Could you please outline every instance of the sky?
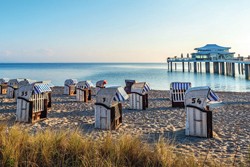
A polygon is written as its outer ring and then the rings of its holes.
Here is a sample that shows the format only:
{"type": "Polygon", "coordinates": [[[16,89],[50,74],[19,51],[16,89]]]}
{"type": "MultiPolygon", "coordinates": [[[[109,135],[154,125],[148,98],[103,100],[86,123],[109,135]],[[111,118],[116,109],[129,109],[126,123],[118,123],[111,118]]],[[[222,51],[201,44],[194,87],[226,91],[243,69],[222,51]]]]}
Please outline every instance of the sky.
{"type": "Polygon", "coordinates": [[[21,0],[0,0],[0,62],[165,62],[167,57],[171,57],[194,52],[194,48],[203,46],[207,44],[215,44],[232,47],[231,51],[242,56],[246,56],[250,55],[250,0],[213,0],[206,1],[196,0],[21,0]]]}

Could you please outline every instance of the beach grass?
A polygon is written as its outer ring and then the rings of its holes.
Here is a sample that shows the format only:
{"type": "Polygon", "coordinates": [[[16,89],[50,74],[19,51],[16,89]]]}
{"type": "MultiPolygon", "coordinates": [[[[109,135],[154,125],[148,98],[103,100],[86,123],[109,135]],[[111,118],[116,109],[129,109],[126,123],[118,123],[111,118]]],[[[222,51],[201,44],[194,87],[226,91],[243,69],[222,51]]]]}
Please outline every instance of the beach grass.
{"type": "Polygon", "coordinates": [[[53,167],[70,166],[96,166],[100,167],[113,166],[148,166],[152,167],[157,166],[175,166],[179,167],[188,166],[196,167],[203,166],[217,166],[215,162],[208,159],[204,162],[204,157],[195,157],[193,154],[187,155],[175,152],[175,146],[168,141],[162,138],[156,143],[151,145],[146,142],[141,141],[139,137],[134,137],[130,135],[123,135],[117,139],[113,138],[112,135],[108,135],[102,140],[97,139],[95,140],[89,137],[87,137],[78,130],[66,130],[61,131],[47,130],[33,134],[16,126],[9,128],[1,124],[0,129],[0,166],[5,166],[9,167],[13,166],[30,166],[34,167],[41,166],[48,167],[55,166],[53,167]]]}

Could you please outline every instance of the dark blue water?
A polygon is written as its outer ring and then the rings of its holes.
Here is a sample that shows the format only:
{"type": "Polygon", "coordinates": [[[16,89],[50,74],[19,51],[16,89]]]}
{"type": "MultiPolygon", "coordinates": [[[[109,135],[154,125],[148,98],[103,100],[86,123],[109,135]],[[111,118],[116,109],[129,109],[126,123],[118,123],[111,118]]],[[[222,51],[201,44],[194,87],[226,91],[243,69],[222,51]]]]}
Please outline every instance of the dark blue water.
{"type": "Polygon", "coordinates": [[[191,82],[193,86],[209,86],[213,89],[219,91],[227,91],[250,92],[250,81],[245,80],[243,76],[238,76],[235,78],[232,77],[214,74],[199,73],[195,74],[186,72],[184,73],[180,71],[172,72],[168,72],[166,63],[40,63],[7,63],[3,64],[0,64],[0,78],[28,78],[36,80],[51,80],[54,85],[62,86],[64,84],[64,80],[68,78],[75,78],[79,80],[90,80],[94,83],[99,80],[104,79],[108,80],[108,86],[118,85],[125,86],[124,79],[134,79],[138,81],[146,81],[150,84],[153,89],[164,90],[169,89],[170,82],[179,81],[184,81],[191,82]]]}

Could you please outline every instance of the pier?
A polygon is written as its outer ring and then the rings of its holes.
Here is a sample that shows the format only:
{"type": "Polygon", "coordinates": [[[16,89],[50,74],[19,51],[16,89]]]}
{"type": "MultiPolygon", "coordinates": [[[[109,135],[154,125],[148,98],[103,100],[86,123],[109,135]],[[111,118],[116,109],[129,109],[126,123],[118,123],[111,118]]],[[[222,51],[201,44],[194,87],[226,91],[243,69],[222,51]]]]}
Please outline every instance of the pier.
{"type": "Polygon", "coordinates": [[[250,59],[243,59],[242,57],[238,58],[231,59],[213,60],[207,60],[197,59],[186,57],[188,58],[183,58],[183,56],[180,57],[182,58],[168,58],[167,61],[168,67],[168,71],[172,72],[173,70],[177,71],[177,63],[181,63],[181,71],[184,72],[192,72],[196,73],[200,72],[211,73],[229,76],[235,77],[237,72],[240,75],[245,75],[245,80],[250,80],[250,59]]]}

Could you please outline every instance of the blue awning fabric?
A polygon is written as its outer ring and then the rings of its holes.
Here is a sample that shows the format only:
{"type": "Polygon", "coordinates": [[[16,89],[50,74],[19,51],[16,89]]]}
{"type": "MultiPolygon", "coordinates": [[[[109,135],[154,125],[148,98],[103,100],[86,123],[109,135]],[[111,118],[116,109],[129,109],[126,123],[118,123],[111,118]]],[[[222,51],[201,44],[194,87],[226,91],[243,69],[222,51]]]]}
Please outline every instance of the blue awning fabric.
{"type": "Polygon", "coordinates": [[[209,101],[219,101],[219,98],[216,93],[215,93],[210,89],[209,93],[207,98],[208,98],[209,101]]]}
{"type": "Polygon", "coordinates": [[[172,82],[171,85],[173,90],[186,90],[190,88],[191,87],[191,83],[189,82],[172,82]]]}
{"type": "Polygon", "coordinates": [[[146,84],[144,85],[142,93],[145,93],[151,90],[151,89],[148,83],[144,83],[146,84]]]}
{"type": "Polygon", "coordinates": [[[52,91],[49,85],[47,84],[35,84],[34,87],[34,93],[36,94],[40,94],[45,92],[49,92],[52,91]]]}

